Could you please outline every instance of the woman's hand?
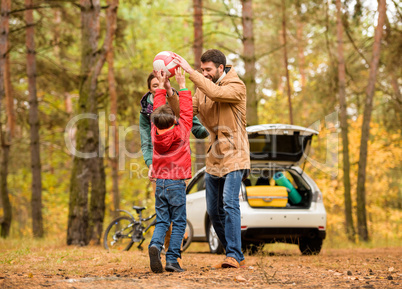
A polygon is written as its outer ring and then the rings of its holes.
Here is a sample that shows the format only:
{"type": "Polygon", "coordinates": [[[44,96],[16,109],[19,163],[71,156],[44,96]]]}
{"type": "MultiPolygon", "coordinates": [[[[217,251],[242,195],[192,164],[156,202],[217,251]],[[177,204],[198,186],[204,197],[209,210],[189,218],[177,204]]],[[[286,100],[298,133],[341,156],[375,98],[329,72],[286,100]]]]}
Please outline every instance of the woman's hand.
{"type": "Polygon", "coordinates": [[[175,54],[174,61],[176,64],[180,65],[181,68],[186,72],[190,74],[194,71],[192,68],[184,58],[179,55],[175,54]]]}
{"type": "Polygon", "coordinates": [[[166,73],[161,69],[162,70],[156,71],[154,69],[154,74],[158,80],[159,82],[159,87],[157,88],[161,89],[165,89],[165,82],[169,80],[168,79],[166,73]]]}
{"type": "Polygon", "coordinates": [[[175,71],[175,77],[180,89],[186,88],[185,74],[184,70],[182,70],[179,66],[175,71]]]}
{"type": "Polygon", "coordinates": [[[156,180],[153,176],[153,168],[152,164],[149,166],[148,177],[151,182],[155,182],[156,180]]]}
{"type": "Polygon", "coordinates": [[[172,90],[170,82],[168,78],[166,78],[166,81],[164,83],[164,87],[167,92],[171,91],[172,90]]]}

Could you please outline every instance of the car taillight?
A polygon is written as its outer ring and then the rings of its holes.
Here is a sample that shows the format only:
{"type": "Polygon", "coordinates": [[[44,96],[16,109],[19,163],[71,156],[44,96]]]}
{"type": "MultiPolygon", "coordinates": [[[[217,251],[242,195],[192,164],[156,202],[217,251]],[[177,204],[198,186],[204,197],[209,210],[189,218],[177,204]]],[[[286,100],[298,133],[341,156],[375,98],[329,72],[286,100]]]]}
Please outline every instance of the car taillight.
{"type": "Polygon", "coordinates": [[[315,192],[317,193],[317,197],[316,202],[318,203],[322,203],[323,201],[323,196],[321,192],[319,191],[315,192]]]}

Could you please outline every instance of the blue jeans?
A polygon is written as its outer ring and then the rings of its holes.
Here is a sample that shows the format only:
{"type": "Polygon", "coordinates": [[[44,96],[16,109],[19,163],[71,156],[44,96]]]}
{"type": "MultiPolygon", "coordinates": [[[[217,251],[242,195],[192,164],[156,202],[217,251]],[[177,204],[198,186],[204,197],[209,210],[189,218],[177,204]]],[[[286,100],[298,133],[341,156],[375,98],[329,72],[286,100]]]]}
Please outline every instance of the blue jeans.
{"type": "Polygon", "coordinates": [[[166,254],[166,261],[169,262],[176,263],[177,259],[181,257],[180,248],[181,250],[181,244],[185,233],[186,223],[186,191],[185,193],[186,185],[184,180],[158,179],[156,181],[155,203],[156,217],[156,223],[155,228],[149,247],[156,246],[161,251],[164,241],[166,233],[171,223],[173,223],[172,231],[169,248],[166,254]]]}
{"type": "Polygon", "coordinates": [[[226,256],[235,258],[240,263],[244,258],[241,248],[241,220],[239,198],[240,187],[243,175],[243,171],[233,171],[222,177],[213,176],[207,173],[205,175],[206,193],[207,211],[214,228],[220,240],[226,251],[226,256]]]}

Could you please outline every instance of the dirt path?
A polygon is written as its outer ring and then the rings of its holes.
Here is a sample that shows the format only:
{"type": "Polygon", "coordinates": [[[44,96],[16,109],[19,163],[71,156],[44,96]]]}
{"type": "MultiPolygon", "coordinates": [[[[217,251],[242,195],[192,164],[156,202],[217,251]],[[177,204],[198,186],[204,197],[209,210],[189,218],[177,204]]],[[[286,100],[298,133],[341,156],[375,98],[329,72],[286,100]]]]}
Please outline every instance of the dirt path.
{"type": "Polygon", "coordinates": [[[280,249],[273,251],[268,248],[258,255],[246,257],[247,264],[246,268],[238,269],[221,269],[213,270],[210,266],[224,259],[222,255],[213,255],[206,252],[188,252],[183,255],[184,267],[188,270],[183,273],[170,273],[154,274],[150,272],[149,268],[147,251],[141,252],[137,250],[121,253],[109,253],[99,247],[78,248],[65,246],[45,248],[12,250],[0,253],[0,288],[172,288],[335,288],[402,288],[402,248],[372,249],[345,249],[337,250],[327,249],[317,256],[301,256],[297,249],[280,249]]]}

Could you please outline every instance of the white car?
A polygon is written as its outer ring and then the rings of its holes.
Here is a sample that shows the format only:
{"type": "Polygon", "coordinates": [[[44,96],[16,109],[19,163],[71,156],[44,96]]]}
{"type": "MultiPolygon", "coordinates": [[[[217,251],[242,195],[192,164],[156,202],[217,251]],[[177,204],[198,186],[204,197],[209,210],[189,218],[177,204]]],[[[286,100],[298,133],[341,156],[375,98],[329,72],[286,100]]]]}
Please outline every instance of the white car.
{"type": "MultiPolygon", "coordinates": [[[[319,253],[326,235],[326,212],[321,191],[313,180],[298,166],[305,161],[308,154],[313,136],[318,134],[317,131],[299,126],[278,124],[266,124],[247,127],[250,145],[251,172],[248,178],[243,182],[239,193],[241,216],[242,248],[254,254],[265,243],[281,242],[297,244],[302,254],[306,255],[319,253]],[[293,193],[298,194],[296,201],[290,194],[290,189],[278,184],[273,178],[278,176],[282,173],[294,187],[293,193]]],[[[205,167],[195,174],[187,188],[187,218],[193,233],[192,242],[208,242],[211,253],[223,253],[224,250],[213,228],[206,210],[205,189],[205,167]]]]}

